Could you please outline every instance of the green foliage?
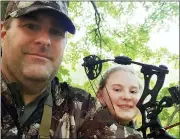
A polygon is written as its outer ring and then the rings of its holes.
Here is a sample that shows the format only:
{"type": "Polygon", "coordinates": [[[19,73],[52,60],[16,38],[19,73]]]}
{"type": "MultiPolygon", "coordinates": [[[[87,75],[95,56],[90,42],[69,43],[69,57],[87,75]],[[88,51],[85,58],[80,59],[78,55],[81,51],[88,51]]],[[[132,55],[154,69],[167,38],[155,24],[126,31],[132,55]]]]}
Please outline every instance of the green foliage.
{"type": "Polygon", "coordinates": [[[72,81],[70,77],[69,79],[70,73],[68,72],[70,72],[65,66],[61,66],[59,70],[58,69],[57,77],[59,78],[60,82],[61,82],[65,81],[69,83],[72,81]]]}
{"type": "Polygon", "coordinates": [[[135,4],[132,2],[125,2],[127,3],[119,2],[96,2],[98,9],[100,9],[101,12],[101,10],[103,11],[102,14],[103,17],[107,15],[108,14],[114,18],[117,18],[124,14],[132,15],[133,11],[135,8],[135,4]]]}
{"type": "Polygon", "coordinates": [[[7,7],[8,1],[0,1],[1,3],[0,8],[1,6],[1,21],[3,21],[6,7],[7,7]]]}
{"type": "MultiPolygon", "coordinates": [[[[179,122],[180,114],[179,116],[180,106],[175,104],[173,106],[168,108],[164,108],[162,112],[159,115],[159,116],[161,120],[161,122],[164,127],[167,126],[174,124],[179,122]]],[[[168,88],[172,87],[173,86],[180,84],[178,83],[171,83],[169,86],[162,89],[161,90],[158,96],[158,100],[160,100],[165,96],[171,96],[169,90],[168,92],[168,88]]],[[[169,133],[173,135],[177,138],[180,138],[180,133],[179,135],[180,127],[178,126],[175,127],[170,129],[169,128],[168,133],[169,133]]]]}
{"type": "Polygon", "coordinates": [[[167,25],[165,21],[171,21],[176,19],[173,17],[178,17],[179,15],[179,3],[177,2],[146,2],[142,5],[145,7],[146,11],[150,13],[145,23],[147,28],[151,29],[151,28],[155,26],[160,25],[159,28],[166,28],[167,25]],[[150,10],[153,9],[153,11],[150,10]]]}

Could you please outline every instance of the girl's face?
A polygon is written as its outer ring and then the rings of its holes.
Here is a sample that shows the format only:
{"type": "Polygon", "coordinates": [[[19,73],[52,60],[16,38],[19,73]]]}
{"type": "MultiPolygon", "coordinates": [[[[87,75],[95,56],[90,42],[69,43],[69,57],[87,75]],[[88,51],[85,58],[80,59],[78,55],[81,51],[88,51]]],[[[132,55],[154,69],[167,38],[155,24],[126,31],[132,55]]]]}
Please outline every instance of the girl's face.
{"type": "Polygon", "coordinates": [[[136,75],[135,77],[132,73],[124,71],[116,71],[112,73],[111,73],[108,78],[107,80],[104,88],[98,92],[98,97],[101,103],[107,106],[113,116],[117,116],[121,124],[128,124],[139,112],[138,107],[137,109],[136,105],[140,97],[139,86],[139,85],[136,75]]]}

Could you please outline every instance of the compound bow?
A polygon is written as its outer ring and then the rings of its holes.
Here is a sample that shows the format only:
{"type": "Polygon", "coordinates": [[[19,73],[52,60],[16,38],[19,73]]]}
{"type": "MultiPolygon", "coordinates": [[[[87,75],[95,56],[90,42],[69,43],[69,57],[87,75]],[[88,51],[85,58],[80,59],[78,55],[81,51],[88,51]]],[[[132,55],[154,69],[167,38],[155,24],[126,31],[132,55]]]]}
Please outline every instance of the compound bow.
{"type": "Polygon", "coordinates": [[[142,126],[136,130],[143,132],[142,133],[144,138],[156,138],[171,139],[175,139],[175,138],[167,133],[165,128],[163,128],[158,118],[158,114],[162,111],[163,108],[168,107],[172,107],[173,103],[180,104],[180,93],[175,86],[169,89],[170,93],[172,97],[166,96],[165,96],[159,101],[156,100],[159,92],[163,85],[165,79],[166,73],[167,75],[169,71],[167,67],[163,65],[155,66],[133,61],[132,60],[131,58],[124,56],[118,56],[113,59],[107,59],[101,60],[98,56],[94,55],[89,55],[83,59],[84,61],[85,62],[81,65],[84,66],[85,72],[89,79],[93,80],[98,77],[102,70],[102,63],[110,61],[112,61],[118,64],[128,65],[133,63],[134,64],[141,66],[141,72],[143,73],[144,77],[144,90],[142,95],[137,105],[141,113],[142,117],[142,126]],[[153,89],[150,89],[150,80],[151,78],[154,74],[157,75],[157,80],[153,89]],[[145,103],[145,99],[149,96],[151,97],[149,101],[145,103]],[[148,127],[150,129],[150,133],[148,135],[147,132],[148,127]]]}

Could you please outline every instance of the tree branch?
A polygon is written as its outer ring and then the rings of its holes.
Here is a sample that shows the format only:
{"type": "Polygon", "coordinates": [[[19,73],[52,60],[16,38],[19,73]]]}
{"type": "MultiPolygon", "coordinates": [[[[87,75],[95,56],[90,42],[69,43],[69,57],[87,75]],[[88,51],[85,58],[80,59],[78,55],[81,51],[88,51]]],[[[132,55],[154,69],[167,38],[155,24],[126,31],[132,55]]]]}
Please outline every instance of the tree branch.
{"type": "Polygon", "coordinates": [[[166,125],[167,126],[169,126],[171,123],[176,113],[179,112],[180,109],[178,105],[173,106],[175,107],[175,109],[171,115],[168,119],[168,121],[166,125]]]}
{"type": "Polygon", "coordinates": [[[96,43],[99,42],[100,50],[100,58],[101,56],[102,42],[102,38],[100,30],[101,17],[96,5],[94,1],[90,1],[95,11],[95,19],[97,27],[97,28],[94,29],[95,35],[95,39],[96,43]]]}

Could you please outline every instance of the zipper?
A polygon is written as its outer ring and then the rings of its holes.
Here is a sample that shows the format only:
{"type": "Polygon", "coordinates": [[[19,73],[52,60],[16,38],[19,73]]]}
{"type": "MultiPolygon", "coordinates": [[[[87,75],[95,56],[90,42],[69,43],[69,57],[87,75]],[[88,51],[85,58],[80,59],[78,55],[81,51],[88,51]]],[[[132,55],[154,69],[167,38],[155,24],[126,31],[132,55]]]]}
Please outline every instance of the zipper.
{"type": "Polygon", "coordinates": [[[25,106],[22,106],[20,113],[20,117],[21,116],[24,114],[25,106]]]}
{"type": "MultiPolygon", "coordinates": [[[[44,99],[40,101],[36,108],[32,113],[23,124],[21,127],[23,130],[27,125],[31,125],[30,124],[35,122],[32,122],[31,118],[33,117],[34,119],[34,115],[37,111],[38,110],[39,111],[40,110],[39,107],[40,103],[44,103],[43,102],[44,100],[44,99]]],[[[20,114],[23,114],[25,109],[25,106],[23,106],[20,112],[20,114]]],[[[45,104],[43,104],[42,108],[43,110],[44,105],[45,104]]],[[[43,112],[42,113],[43,115],[43,112]]],[[[40,124],[40,123],[39,122],[39,124],[40,124]]]]}

